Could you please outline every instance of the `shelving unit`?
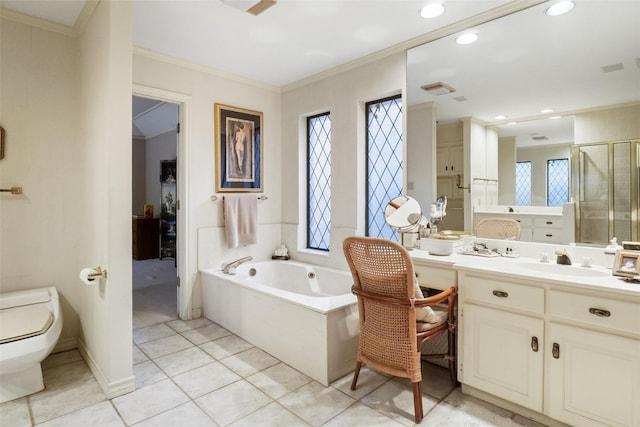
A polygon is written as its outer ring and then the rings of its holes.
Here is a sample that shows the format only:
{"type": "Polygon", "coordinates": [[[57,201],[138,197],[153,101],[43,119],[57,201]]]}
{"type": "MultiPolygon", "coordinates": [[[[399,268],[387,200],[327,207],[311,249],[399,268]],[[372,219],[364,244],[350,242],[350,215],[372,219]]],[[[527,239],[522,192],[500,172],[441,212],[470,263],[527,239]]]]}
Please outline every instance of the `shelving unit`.
{"type": "Polygon", "coordinates": [[[165,160],[161,162],[161,175],[160,179],[161,185],[161,199],[160,203],[161,207],[160,219],[161,223],[160,228],[160,259],[167,258],[176,258],[176,207],[177,193],[176,170],[176,160],[165,160]]]}

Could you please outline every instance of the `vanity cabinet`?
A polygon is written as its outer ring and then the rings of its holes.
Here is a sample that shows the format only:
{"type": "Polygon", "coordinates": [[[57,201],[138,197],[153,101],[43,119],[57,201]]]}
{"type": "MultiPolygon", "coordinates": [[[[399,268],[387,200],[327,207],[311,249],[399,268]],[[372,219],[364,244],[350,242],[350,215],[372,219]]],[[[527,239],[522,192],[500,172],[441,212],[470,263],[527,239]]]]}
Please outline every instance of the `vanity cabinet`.
{"type": "Polygon", "coordinates": [[[548,376],[546,391],[548,402],[548,414],[553,418],[572,425],[589,426],[640,426],[640,303],[609,298],[604,298],[600,295],[568,292],[552,290],[550,294],[549,312],[552,319],[549,323],[546,343],[548,376]]]}
{"type": "Polygon", "coordinates": [[[474,227],[481,220],[487,218],[508,218],[517,220],[521,226],[521,241],[530,241],[542,243],[565,243],[573,240],[567,238],[567,234],[564,229],[565,225],[562,214],[550,214],[510,212],[498,212],[476,211],[474,214],[474,227]]]}
{"type": "Polygon", "coordinates": [[[458,273],[460,313],[459,332],[459,379],[464,386],[472,387],[471,393],[490,400],[497,397],[508,404],[530,409],[551,419],[574,426],[640,426],[640,298],[620,296],[537,280],[529,280],[460,269],[458,273]]]}
{"type": "Polygon", "coordinates": [[[461,321],[464,325],[462,329],[459,371],[461,380],[466,384],[535,411],[542,412],[543,405],[544,305],[544,289],[466,274],[462,274],[460,279],[461,305],[461,321]]]}
{"type": "Polygon", "coordinates": [[[436,148],[437,164],[437,175],[442,176],[463,175],[464,171],[464,166],[463,145],[453,145],[451,146],[439,146],[436,148]]]}

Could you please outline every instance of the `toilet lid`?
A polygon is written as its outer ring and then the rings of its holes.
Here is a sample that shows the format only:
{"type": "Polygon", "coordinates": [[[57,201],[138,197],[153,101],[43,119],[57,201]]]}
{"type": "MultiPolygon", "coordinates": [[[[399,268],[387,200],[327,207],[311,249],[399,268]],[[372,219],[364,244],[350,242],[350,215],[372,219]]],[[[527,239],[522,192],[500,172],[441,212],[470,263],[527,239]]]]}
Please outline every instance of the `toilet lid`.
{"type": "Polygon", "coordinates": [[[36,305],[25,306],[8,309],[0,310],[0,344],[2,344],[14,341],[39,335],[47,331],[53,322],[53,316],[49,309],[47,304],[34,304],[36,305]]]}

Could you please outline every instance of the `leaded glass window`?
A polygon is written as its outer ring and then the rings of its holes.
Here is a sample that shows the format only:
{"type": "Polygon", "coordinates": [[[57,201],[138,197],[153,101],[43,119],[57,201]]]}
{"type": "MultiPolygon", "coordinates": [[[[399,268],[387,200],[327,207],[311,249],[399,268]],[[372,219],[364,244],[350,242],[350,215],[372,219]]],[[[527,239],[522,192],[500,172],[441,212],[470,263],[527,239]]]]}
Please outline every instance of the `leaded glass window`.
{"type": "Polygon", "coordinates": [[[307,248],[329,251],[331,218],[331,137],[331,120],[329,112],[307,118],[307,173],[308,177],[307,200],[307,248]]]}
{"type": "Polygon", "coordinates": [[[384,216],[384,208],[390,200],[403,193],[403,148],[402,144],[403,120],[402,100],[400,95],[366,103],[366,115],[367,131],[366,135],[367,153],[367,198],[366,236],[386,238],[397,240],[396,232],[385,223],[384,216]]]}
{"type": "Polygon", "coordinates": [[[531,177],[532,165],[530,161],[516,162],[516,205],[521,206],[531,206],[531,177]]]}
{"type": "Polygon", "coordinates": [[[566,159],[555,159],[547,161],[547,206],[561,206],[569,201],[569,161],[566,159]]]}

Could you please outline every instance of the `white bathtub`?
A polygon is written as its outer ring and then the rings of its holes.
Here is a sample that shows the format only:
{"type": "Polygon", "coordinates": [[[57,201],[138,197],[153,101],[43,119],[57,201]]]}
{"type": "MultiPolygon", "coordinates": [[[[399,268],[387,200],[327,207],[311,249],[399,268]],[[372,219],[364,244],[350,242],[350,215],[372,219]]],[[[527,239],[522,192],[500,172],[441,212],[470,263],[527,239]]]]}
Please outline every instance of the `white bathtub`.
{"type": "Polygon", "coordinates": [[[203,295],[203,310],[206,317],[326,386],[334,380],[354,370],[359,327],[356,297],[351,292],[352,278],[348,272],[289,261],[263,261],[243,264],[236,269],[236,275],[224,275],[221,270],[208,269],[200,271],[203,295]]]}

